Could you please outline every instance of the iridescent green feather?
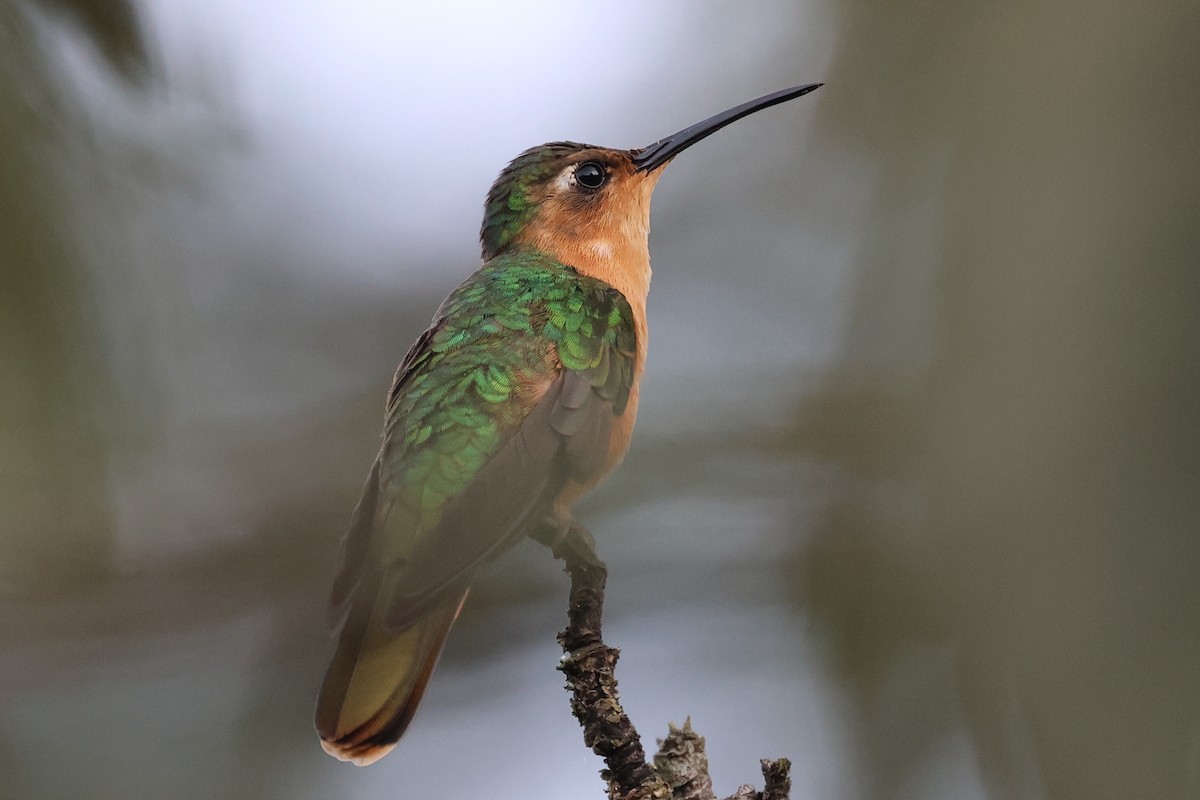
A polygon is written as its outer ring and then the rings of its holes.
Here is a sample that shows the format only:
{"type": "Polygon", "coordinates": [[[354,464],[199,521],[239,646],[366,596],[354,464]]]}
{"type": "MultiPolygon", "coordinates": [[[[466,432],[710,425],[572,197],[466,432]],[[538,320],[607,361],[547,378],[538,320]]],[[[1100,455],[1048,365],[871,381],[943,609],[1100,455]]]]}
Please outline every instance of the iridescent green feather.
{"type": "Polygon", "coordinates": [[[460,494],[526,418],[532,401],[520,394],[520,386],[549,385],[563,368],[584,373],[618,414],[623,412],[633,378],[636,345],[632,312],[626,299],[612,287],[535,252],[501,254],[475,273],[445,300],[432,327],[405,358],[389,400],[380,476],[381,495],[376,521],[378,553],[387,561],[408,556],[420,536],[435,527],[447,502],[460,494]]]}

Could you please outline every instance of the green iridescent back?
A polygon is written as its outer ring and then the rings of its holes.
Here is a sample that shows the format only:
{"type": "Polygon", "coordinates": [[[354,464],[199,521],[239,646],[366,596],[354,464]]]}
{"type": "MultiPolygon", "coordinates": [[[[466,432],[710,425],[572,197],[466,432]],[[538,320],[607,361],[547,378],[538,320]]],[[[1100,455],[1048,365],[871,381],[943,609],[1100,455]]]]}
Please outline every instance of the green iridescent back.
{"type": "Polygon", "coordinates": [[[380,501],[376,524],[384,523],[384,551],[400,559],[411,552],[416,540],[436,525],[446,504],[462,492],[521,425],[542,392],[564,369],[583,373],[600,397],[612,402],[613,414],[623,413],[633,379],[636,344],[633,315],[627,300],[612,287],[538,253],[518,252],[501,255],[484,265],[447,298],[430,328],[414,346],[399,369],[389,400],[380,470],[380,501]]]}

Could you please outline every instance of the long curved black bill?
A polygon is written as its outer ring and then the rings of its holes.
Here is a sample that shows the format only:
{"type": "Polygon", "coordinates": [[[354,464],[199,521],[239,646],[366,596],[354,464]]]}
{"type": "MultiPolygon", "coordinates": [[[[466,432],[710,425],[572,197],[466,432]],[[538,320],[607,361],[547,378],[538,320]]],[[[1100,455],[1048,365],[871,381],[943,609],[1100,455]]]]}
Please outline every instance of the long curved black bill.
{"type": "Polygon", "coordinates": [[[665,164],[680,152],[739,119],[763,109],[782,103],[816,90],[823,83],[815,83],[782,90],[747,102],[727,110],[677,132],[646,147],[634,151],[633,161],[639,171],[650,171],[665,164]]]}

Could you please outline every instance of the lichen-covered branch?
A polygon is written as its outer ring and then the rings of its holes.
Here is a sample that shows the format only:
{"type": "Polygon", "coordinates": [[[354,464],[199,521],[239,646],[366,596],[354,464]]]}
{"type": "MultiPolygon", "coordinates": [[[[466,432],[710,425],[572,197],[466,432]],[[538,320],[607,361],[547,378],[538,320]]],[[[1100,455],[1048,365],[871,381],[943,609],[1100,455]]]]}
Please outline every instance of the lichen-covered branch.
{"type": "Polygon", "coordinates": [[[608,783],[608,796],[614,800],[671,799],[671,791],[647,762],[639,734],[619,703],[614,669],[620,652],[603,644],[601,637],[603,601],[607,570],[596,556],[590,535],[582,528],[572,527],[554,549],[565,561],[571,580],[568,627],[557,637],[566,655],[558,667],[565,675],[572,694],[572,710],[583,729],[585,743],[606,762],[602,775],[608,783]]]}
{"type": "MultiPolygon", "coordinates": [[[[591,534],[576,524],[562,534],[548,529],[536,537],[550,546],[557,557],[563,559],[571,581],[567,628],[557,636],[565,654],[560,666],[572,695],[571,710],[582,726],[585,743],[606,761],[601,776],[607,781],[610,800],[716,800],[710,777],[704,739],[694,732],[688,719],[681,728],[670,724],[667,738],[660,740],[653,766],[648,765],[639,734],[619,703],[615,670],[619,650],[606,646],[601,637],[603,604],[607,569],[596,555],[591,534]]],[[[786,759],[760,762],[766,783],[761,793],[746,785],[727,800],[788,800],[790,789],[790,762],[786,759]]]]}
{"type": "Polygon", "coordinates": [[[708,762],[704,739],[693,730],[689,717],[681,728],[669,723],[667,737],[658,741],[659,749],[654,758],[655,766],[659,774],[671,789],[673,800],[717,800],[708,771],[708,762]]]}

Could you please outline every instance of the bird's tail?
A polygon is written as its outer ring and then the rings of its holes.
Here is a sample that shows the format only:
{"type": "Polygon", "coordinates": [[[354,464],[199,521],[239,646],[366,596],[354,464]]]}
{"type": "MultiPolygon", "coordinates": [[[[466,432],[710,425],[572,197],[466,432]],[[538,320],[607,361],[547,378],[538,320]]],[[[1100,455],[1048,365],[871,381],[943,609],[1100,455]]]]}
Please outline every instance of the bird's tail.
{"type": "Polygon", "coordinates": [[[343,625],[337,648],[326,674],[318,698],[315,723],[323,747],[331,756],[363,766],[373,763],[391,751],[411,720],[439,656],[446,637],[468,593],[464,590],[402,630],[389,630],[383,623],[383,609],[377,593],[361,586],[343,625]]]}

